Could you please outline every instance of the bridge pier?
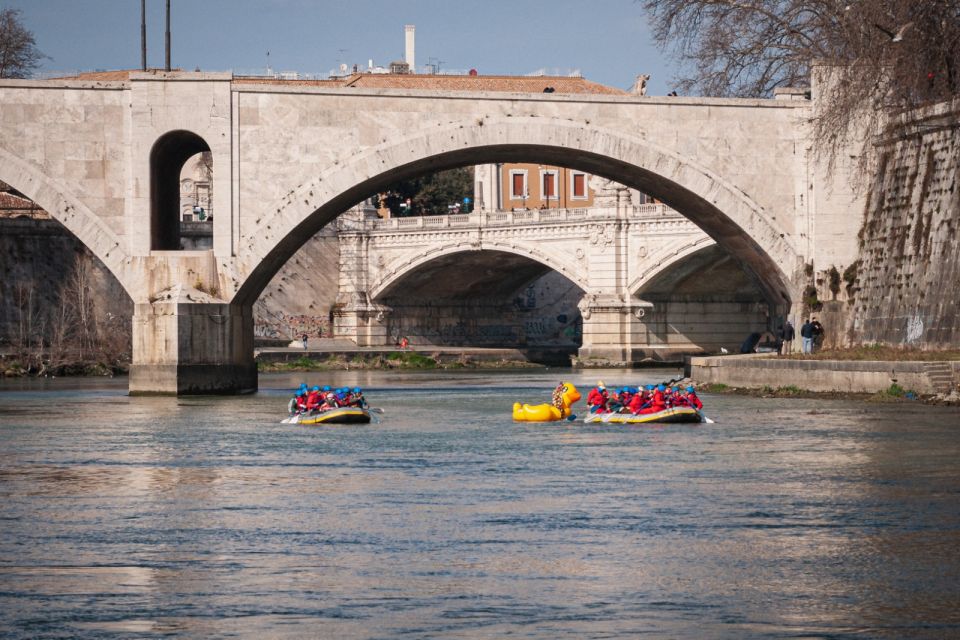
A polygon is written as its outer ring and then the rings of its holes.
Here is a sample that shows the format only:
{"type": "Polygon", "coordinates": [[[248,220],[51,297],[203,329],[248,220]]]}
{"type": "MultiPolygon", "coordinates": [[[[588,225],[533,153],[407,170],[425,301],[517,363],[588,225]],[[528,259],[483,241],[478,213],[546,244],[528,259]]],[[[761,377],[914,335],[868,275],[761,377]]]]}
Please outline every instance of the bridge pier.
{"type": "Polygon", "coordinates": [[[363,291],[345,295],[341,294],[333,310],[333,326],[334,336],[354,340],[358,346],[385,346],[393,343],[388,331],[388,318],[392,310],[389,306],[369,302],[363,291]]]}
{"type": "Polygon", "coordinates": [[[134,395],[192,395],[249,393],[257,390],[257,370],[253,355],[253,320],[252,307],[222,302],[190,302],[188,298],[203,299],[202,291],[190,290],[179,296],[167,292],[156,302],[136,304],[133,320],[133,356],[129,379],[129,394],[134,395]]]}
{"type": "Polygon", "coordinates": [[[611,294],[592,294],[585,296],[578,305],[583,320],[582,345],[578,352],[578,364],[582,366],[627,366],[646,357],[651,357],[648,332],[643,320],[654,304],[642,300],[630,299],[626,294],[611,294]]]}

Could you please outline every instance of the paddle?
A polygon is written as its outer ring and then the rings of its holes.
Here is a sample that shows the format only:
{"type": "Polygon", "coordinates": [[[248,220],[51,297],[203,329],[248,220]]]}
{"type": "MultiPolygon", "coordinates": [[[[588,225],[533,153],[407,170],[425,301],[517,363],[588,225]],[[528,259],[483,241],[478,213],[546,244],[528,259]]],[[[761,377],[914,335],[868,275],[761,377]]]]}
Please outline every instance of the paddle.
{"type": "Polygon", "coordinates": [[[703,421],[705,423],[709,424],[713,424],[716,422],[715,421],[705,415],[702,411],[698,411],[698,413],[703,421]]]}

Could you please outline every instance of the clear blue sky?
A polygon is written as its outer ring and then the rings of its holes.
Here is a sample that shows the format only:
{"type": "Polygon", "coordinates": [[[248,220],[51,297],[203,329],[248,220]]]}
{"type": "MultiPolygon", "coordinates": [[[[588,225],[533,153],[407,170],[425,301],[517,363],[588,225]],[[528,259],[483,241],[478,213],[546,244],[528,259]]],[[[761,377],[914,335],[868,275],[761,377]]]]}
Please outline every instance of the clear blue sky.
{"type": "MultiPolygon", "coordinates": [[[[476,69],[483,74],[526,74],[542,69],[564,73],[577,69],[588,79],[627,90],[638,73],[651,73],[649,93],[662,95],[671,89],[672,68],[667,58],[651,44],[646,17],[640,4],[634,0],[354,0],[172,0],[172,65],[179,68],[241,72],[264,71],[268,59],[273,70],[327,73],[340,62],[365,65],[370,58],[383,66],[404,56],[404,24],[416,25],[416,65],[440,60],[442,69],[476,69]]],[[[23,24],[34,33],[39,48],[52,59],[44,60],[40,72],[135,68],[140,67],[140,2],[136,0],[0,0],[0,7],[21,9],[23,24]]],[[[148,65],[162,68],[164,57],[164,0],[147,0],[148,65]]]]}

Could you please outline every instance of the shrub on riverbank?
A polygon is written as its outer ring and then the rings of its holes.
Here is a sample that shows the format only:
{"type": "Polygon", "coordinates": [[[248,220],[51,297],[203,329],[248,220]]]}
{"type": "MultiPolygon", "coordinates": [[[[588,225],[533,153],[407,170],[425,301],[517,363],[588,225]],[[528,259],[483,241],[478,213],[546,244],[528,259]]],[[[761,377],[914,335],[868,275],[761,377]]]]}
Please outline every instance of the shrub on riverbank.
{"type": "Polygon", "coordinates": [[[129,372],[129,362],[110,363],[97,361],[66,362],[57,364],[45,363],[34,364],[30,363],[25,364],[19,361],[4,358],[0,365],[0,377],[54,377],[77,376],[106,376],[123,375],[129,372]]]}

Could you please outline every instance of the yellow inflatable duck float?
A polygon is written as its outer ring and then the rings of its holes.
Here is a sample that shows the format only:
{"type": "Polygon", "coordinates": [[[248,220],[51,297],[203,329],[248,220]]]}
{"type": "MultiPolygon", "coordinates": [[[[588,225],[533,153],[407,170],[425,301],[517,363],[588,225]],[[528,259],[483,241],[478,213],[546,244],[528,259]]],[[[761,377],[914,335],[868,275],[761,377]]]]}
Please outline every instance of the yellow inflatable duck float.
{"type": "Polygon", "coordinates": [[[513,404],[513,420],[519,422],[544,422],[557,421],[571,416],[571,405],[581,399],[581,395],[571,383],[564,382],[558,385],[553,394],[553,402],[549,404],[532,405],[517,403],[513,404]]]}

